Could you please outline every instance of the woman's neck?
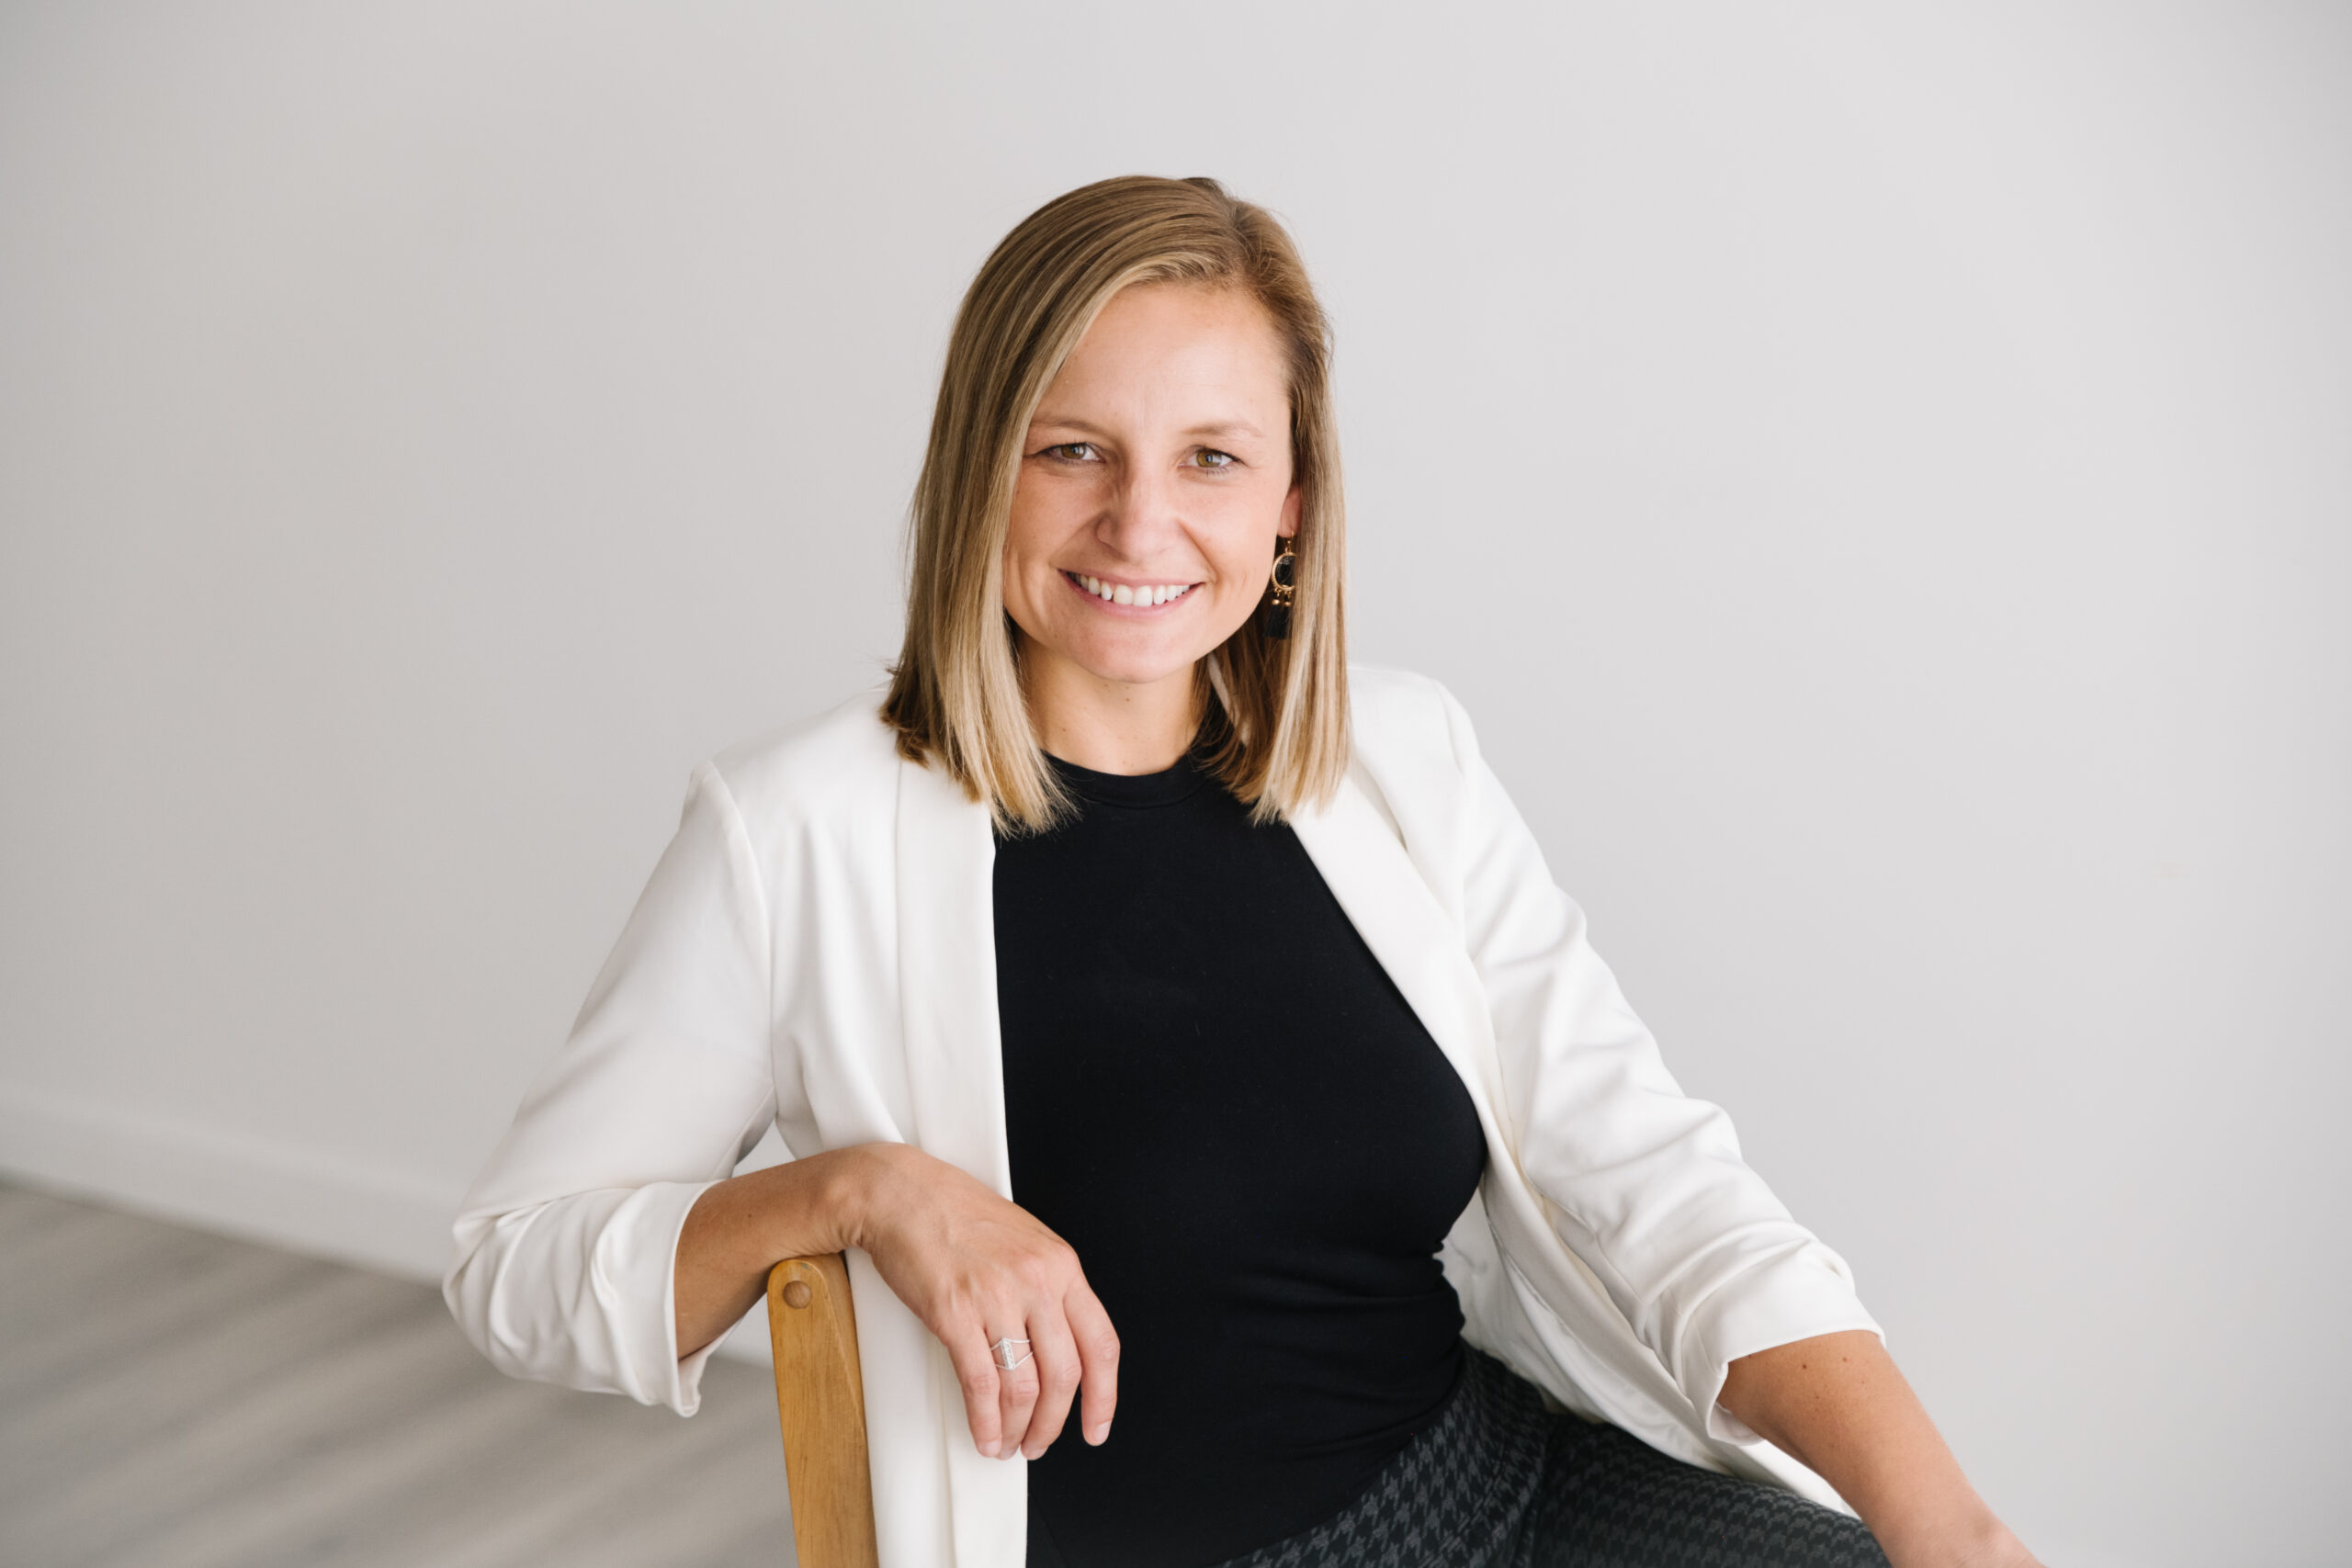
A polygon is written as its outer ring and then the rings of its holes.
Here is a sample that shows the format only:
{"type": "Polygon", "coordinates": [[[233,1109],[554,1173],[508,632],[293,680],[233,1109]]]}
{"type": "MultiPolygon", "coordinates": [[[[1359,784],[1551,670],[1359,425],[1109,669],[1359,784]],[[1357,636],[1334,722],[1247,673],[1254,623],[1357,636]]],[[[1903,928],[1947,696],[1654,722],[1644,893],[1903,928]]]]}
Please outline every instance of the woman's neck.
{"type": "Polygon", "coordinates": [[[1032,722],[1043,749],[1062,761],[1099,773],[1125,775],[1154,773],[1173,766],[1189,749],[1202,718],[1192,668],[1148,683],[1111,682],[1093,675],[1068,660],[1051,655],[1023,660],[1024,683],[1032,722]]]}

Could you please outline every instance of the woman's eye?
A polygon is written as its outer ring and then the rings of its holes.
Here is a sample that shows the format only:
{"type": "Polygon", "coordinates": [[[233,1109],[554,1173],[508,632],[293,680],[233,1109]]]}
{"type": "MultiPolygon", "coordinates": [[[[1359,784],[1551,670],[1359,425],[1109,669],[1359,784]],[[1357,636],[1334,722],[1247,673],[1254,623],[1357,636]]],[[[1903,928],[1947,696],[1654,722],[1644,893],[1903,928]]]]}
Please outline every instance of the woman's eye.
{"type": "Polygon", "coordinates": [[[1047,449],[1048,454],[1065,461],[1080,462],[1092,461],[1097,455],[1092,444],[1085,442],[1075,442],[1057,445],[1047,449]]]}
{"type": "Polygon", "coordinates": [[[1231,455],[1219,451],[1204,449],[1194,455],[1195,465],[1203,468],[1221,469],[1234,466],[1238,460],[1231,455]]]}

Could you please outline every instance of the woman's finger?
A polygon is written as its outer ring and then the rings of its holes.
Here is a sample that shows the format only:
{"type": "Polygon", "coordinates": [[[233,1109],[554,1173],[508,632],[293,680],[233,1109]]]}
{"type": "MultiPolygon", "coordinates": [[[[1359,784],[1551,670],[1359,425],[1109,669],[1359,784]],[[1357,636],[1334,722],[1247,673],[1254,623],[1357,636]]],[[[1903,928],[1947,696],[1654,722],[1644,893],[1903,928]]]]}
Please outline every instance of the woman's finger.
{"type": "Polygon", "coordinates": [[[977,1325],[971,1331],[941,1336],[943,1344],[948,1348],[963,1395],[973,1438],[979,1453],[994,1459],[1002,1452],[1002,1416],[1000,1399],[1001,1374],[990,1360],[989,1353],[979,1342],[977,1325]]]}
{"type": "Polygon", "coordinates": [[[998,1399],[1001,1433],[1000,1457],[1010,1458],[1023,1444],[1039,1393],[1038,1368],[1029,1337],[1031,1331],[1017,1314],[1008,1313],[989,1320],[991,1338],[986,1351],[998,1370],[998,1399]]]}
{"type": "Polygon", "coordinates": [[[1081,1365],[1080,1423],[1082,1438],[1090,1444],[1100,1444],[1107,1437],[1116,1404],[1119,1339],[1108,1314],[1089,1286],[1081,1279],[1068,1291],[1061,1305],[1081,1365]]]}
{"type": "Polygon", "coordinates": [[[1022,1453],[1034,1461],[1060,1435],[1081,1379],[1080,1358],[1073,1337],[1057,1306],[1049,1306],[1032,1314],[1030,1331],[1039,1382],[1038,1399],[1022,1442],[1022,1453]]]}

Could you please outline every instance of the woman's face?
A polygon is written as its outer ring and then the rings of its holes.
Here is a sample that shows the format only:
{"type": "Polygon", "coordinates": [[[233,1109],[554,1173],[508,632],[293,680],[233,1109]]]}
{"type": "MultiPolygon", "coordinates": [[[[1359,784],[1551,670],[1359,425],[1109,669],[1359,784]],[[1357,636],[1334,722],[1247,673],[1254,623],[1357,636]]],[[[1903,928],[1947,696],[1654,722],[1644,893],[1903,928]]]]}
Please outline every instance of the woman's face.
{"type": "Polygon", "coordinates": [[[1045,394],[1025,438],[1005,547],[1005,607],[1023,635],[1032,681],[1083,674],[1130,686],[1188,678],[1194,663],[1237,631],[1263,598],[1278,537],[1296,532],[1300,499],[1293,486],[1286,368],[1271,319],[1245,291],[1160,283],[1126,288],[1104,308],[1045,394]]]}

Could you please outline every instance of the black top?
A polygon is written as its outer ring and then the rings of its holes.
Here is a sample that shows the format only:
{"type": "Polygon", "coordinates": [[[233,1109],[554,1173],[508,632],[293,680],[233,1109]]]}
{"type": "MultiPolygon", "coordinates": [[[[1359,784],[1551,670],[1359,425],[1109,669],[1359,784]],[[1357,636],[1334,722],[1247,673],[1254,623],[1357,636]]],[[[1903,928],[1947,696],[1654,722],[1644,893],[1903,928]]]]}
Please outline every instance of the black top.
{"type": "Polygon", "coordinates": [[[1433,1256],[1484,1172],[1486,1145],[1467,1090],[1334,899],[1288,825],[1252,827],[1244,806],[1187,760],[1164,773],[1128,778],[1055,763],[1084,809],[1052,833],[999,840],[992,888],[1012,1196],[1069,1243],[1121,1337],[1118,1407],[1107,1443],[1085,1445],[1076,1410],[1029,1476],[1030,1563],[1063,1568],[1204,1568],[1310,1527],[1341,1509],[1442,1405],[1462,1369],[1459,1303],[1433,1256]]]}

